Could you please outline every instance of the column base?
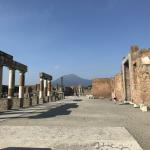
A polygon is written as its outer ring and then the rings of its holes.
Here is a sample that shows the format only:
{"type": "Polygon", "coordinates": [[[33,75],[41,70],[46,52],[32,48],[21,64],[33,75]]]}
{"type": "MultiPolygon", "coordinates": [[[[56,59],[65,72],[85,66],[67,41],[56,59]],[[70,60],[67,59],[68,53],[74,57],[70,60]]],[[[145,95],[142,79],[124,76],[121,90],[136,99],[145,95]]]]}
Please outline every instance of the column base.
{"type": "Polygon", "coordinates": [[[43,99],[43,103],[47,103],[47,100],[45,96],[43,99]]]}
{"type": "Polygon", "coordinates": [[[29,101],[29,106],[32,106],[32,98],[30,98],[29,101]]]}
{"type": "Polygon", "coordinates": [[[39,97],[37,97],[37,106],[39,103],[39,97]]]}
{"type": "Polygon", "coordinates": [[[20,102],[20,108],[23,108],[24,104],[24,98],[19,98],[20,102]]]}
{"type": "Polygon", "coordinates": [[[48,96],[48,102],[51,102],[52,100],[52,96],[48,96]]]}
{"type": "Polygon", "coordinates": [[[12,98],[8,98],[7,104],[7,108],[8,110],[12,109],[13,103],[13,99],[12,98]]]}

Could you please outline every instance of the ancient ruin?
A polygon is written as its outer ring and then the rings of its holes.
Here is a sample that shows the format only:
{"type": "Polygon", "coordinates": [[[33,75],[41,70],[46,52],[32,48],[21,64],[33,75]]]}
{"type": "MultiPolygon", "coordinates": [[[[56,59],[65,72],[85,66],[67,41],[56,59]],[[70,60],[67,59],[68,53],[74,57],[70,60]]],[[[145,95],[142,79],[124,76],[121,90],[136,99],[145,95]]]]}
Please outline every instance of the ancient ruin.
{"type": "Polygon", "coordinates": [[[123,94],[123,98],[124,100],[134,104],[134,107],[139,107],[143,110],[144,110],[148,109],[146,107],[148,106],[149,108],[150,104],[149,96],[150,90],[149,86],[150,78],[150,49],[138,49],[140,48],[136,46],[132,46],[130,51],[128,55],[123,59],[122,64],[122,78],[123,94]]]}
{"type": "Polygon", "coordinates": [[[93,80],[92,87],[92,92],[95,98],[102,97],[111,97],[116,100],[121,102],[133,104],[134,107],[139,107],[143,111],[147,111],[150,106],[150,55],[150,49],[141,49],[137,46],[132,46],[127,56],[123,58],[121,68],[122,68],[120,73],[111,78],[105,79],[105,80],[101,78],[93,80]]]}
{"type": "Polygon", "coordinates": [[[43,102],[43,103],[48,102],[51,100],[52,85],[51,84],[52,76],[42,72],[41,74],[40,72],[40,84],[39,99],[44,101],[43,102]]]}
{"type": "MultiPolygon", "coordinates": [[[[63,81],[61,81],[61,88],[58,90],[54,90],[52,87],[52,82],[51,84],[52,79],[52,76],[45,73],[41,72],[39,76],[40,78],[40,84],[33,85],[31,86],[25,85],[25,74],[27,71],[27,66],[13,60],[13,56],[5,53],[5,52],[0,51],[0,99],[1,97],[0,106],[0,111],[3,111],[9,109],[15,108],[15,109],[32,106],[44,103],[51,101],[54,101],[64,99],[64,92],[63,81]],[[2,83],[3,77],[3,66],[8,67],[9,71],[8,90],[7,94],[4,94],[3,91],[3,87],[2,83]],[[19,85],[18,90],[16,90],[15,81],[15,71],[18,70],[20,79],[19,80],[19,85]]],[[[6,86],[5,91],[7,88],[6,86]]]]}
{"type": "Polygon", "coordinates": [[[8,97],[7,108],[9,109],[13,108],[12,107],[14,95],[15,79],[15,70],[19,70],[20,74],[19,92],[19,96],[18,97],[20,101],[20,107],[23,107],[24,94],[25,78],[25,74],[27,71],[27,66],[18,62],[17,62],[13,60],[13,56],[12,56],[1,51],[0,52],[0,96],[3,97],[2,88],[3,71],[3,66],[4,66],[8,67],[9,71],[9,75],[8,88],[8,94],[7,99],[8,97]]]}
{"type": "Polygon", "coordinates": [[[107,98],[111,97],[111,79],[107,78],[97,78],[99,79],[94,79],[92,83],[92,94],[93,94],[95,98],[105,98],[103,97],[107,98]]]}
{"type": "Polygon", "coordinates": [[[127,56],[123,58],[121,66],[121,71],[113,77],[109,78],[102,78],[94,79],[92,83],[92,87],[91,92],[87,89],[81,85],[74,87],[64,87],[63,78],[62,76],[59,84],[56,88],[52,86],[52,76],[43,72],[39,73],[40,83],[32,86],[25,86],[25,74],[27,71],[27,66],[18,62],[13,59],[13,56],[0,51],[0,97],[5,100],[0,102],[0,107],[3,107],[4,110],[14,108],[24,107],[31,106],[57,100],[64,99],[64,94],[69,95],[71,94],[77,96],[81,96],[86,95],[90,93],[96,98],[111,98],[117,101],[124,103],[128,103],[133,104],[134,107],[140,107],[142,111],[147,111],[150,106],[150,102],[149,98],[150,88],[149,89],[150,83],[150,49],[141,49],[137,46],[132,46],[127,56]],[[7,94],[4,94],[2,89],[3,71],[3,66],[8,67],[9,71],[8,90],[7,94]],[[13,94],[17,92],[15,85],[15,72],[17,69],[20,73],[20,80],[18,90],[18,94],[13,94]],[[67,92],[64,91],[67,90],[67,92]]]}

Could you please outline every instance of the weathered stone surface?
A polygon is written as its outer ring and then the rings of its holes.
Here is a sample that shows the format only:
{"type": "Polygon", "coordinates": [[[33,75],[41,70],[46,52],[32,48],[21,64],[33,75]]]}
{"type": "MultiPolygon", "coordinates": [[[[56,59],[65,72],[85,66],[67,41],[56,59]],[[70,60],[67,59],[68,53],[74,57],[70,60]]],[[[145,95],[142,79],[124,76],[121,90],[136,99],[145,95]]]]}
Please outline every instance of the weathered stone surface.
{"type": "Polygon", "coordinates": [[[50,148],[54,150],[70,149],[73,150],[81,149],[92,150],[100,149],[115,150],[142,150],[142,149],[132,136],[131,136],[125,128],[121,127],[103,127],[105,128],[91,127],[90,129],[87,127],[75,127],[77,128],[71,127],[63,127],[33,126],[1,126],[0,129],[0,148],[15,147],[23,147],[50,148]]]}
{"type": "Polygon", "coordinates": [[[6,111],[7,109],[7,101],[9,100],[5,99],[1,99],[0,102],[0,113],[2,111],[6,111]]]}
{"type": "Polygon", "coordinates": [[[122,74],[121,73],[117,73],[119,74],[115,75],[113,79],[111,80],[113,80],[112,83],[113,84],[112,87],[112,93],[113,91],[115,95],[114,95],[116,99],[116,100],[121,101],[123,100],[123,89],[122,78],[122,74]]]}
{"type": "Polygon", "coordinates": [[[92,93],[95,98],[104,97],[111,97],[111,79],[109,78],[100,78],[98,79],[94,79],[92,82],[92,93]]]}

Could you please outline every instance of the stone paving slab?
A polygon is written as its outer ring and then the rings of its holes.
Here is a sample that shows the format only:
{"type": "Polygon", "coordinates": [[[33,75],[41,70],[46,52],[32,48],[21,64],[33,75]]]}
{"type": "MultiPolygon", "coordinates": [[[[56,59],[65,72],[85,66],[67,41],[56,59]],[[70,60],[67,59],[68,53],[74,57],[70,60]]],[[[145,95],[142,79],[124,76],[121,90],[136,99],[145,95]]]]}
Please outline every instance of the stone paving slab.
{"type": "Polygon", "coordinates": [[[0,129],[0,148],[4,150],[8,149],[13,150],[13,146],[21,150],[21,147],[27,148],[27,150],[30,148],[41,148],[41,150],[45,148],[49,148],[49,150],[142,150],[142,149],[136,141],[129,133],[124,127],[106,127],[102,128],[96,127],[64,127],[58,126],[54,127],[48,126],[1,126],[0,129]]]}

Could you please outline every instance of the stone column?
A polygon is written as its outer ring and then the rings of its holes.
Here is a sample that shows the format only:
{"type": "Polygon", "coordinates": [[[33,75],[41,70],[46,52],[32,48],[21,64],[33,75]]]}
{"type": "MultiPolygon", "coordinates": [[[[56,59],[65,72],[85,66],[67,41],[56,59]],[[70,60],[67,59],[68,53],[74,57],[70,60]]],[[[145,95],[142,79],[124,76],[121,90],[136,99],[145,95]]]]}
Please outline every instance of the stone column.
{"type": "Polygon", "coordinates": [[[15,70],[13,68],[9,68],[9,74],[8,87],[8,98],[7,109],[11,109],[13,105],[13,100],[12,99],[14,95],[15,80],[15,70]]]}
{"type": "Polygon", "coordinates": [[[12,98],[14,95],[15,79],[15,70],[11,68],[9,68],[9,77],[8,90],[8,99],[12,99],[12,98]]]}
{"type": "Polygon", "coordinates": [[[0,99],[2,96],[2,86],[3,74],[3,66],[0,66],[0,99]]]}
{"type": "Polygon", "coordinates": [[[51,100],[51,88],[52,88],[51,84],[51,80],[48,80],[48,91],[47,95],[48,97],[48,101],[51,100]]]}
{"type": "Polygon", "coordinates": [[[82,87],[78,86],[78,96],[81,96],[81,88],[82,87]]]}
{"type": "Polygon", "coordinates": [[[61,77],[61,92],[65,91],[64,90],[63,87],[64,89],[63,81],[63,77],[61,77]]]}
{"type": "Polygon", "coordinates": [[[43,78],[40,78],[40,88],[39,95],[39,99],[43,99],[44,86],[44,82],[43,78]]]}
{"type": "Polygon", "coordinates": [[[48,80],[44,79],[44,96],[47,97],[47,81],[48,80]]]}
{"type": "Polygon", "coordinates": [[[25,76],[24,72],[20,72],[20,76],[19,89],[19,95],[20,103],[20,107],[23,107],[24,93],[24,88],[25,80],[25,76]]]}
{"type": "Polygon", "coordinates": [[[51,87],[52,89],[51,85],[51,82],[52,81],[48,80],[48,96],[52,95],[51,94],[51,87]]]}

